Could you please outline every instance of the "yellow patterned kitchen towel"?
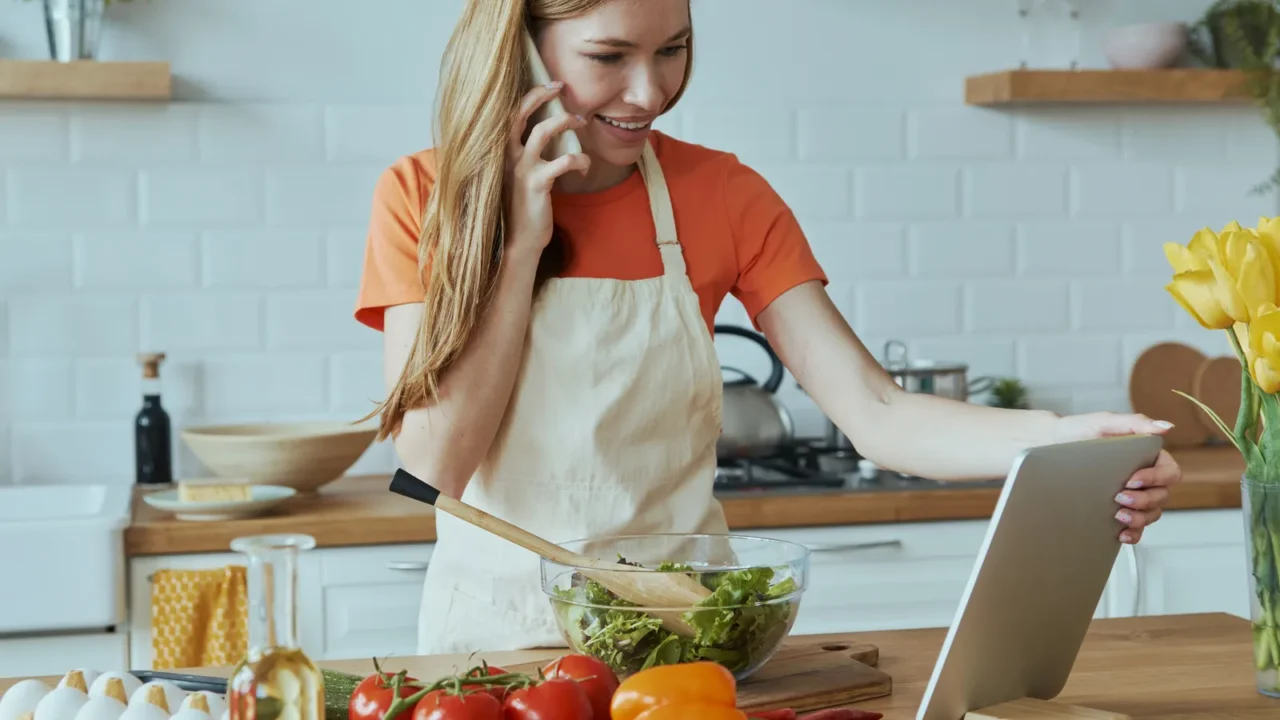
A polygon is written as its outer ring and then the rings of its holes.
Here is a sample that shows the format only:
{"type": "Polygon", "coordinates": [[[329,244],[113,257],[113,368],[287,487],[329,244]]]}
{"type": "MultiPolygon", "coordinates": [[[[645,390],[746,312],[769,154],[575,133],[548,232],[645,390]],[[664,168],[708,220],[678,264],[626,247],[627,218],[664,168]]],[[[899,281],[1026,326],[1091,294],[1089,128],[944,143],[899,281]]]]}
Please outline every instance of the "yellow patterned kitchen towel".
{"type": "Polygon", "coordinates": [[[164,669],[235,665],[241,659],[247,648],[247,606],[246,573],[244,566],[232,565],[222,568],[203,570],[159,570],[153,574],[151,596],[153,668],[164,669]]]}

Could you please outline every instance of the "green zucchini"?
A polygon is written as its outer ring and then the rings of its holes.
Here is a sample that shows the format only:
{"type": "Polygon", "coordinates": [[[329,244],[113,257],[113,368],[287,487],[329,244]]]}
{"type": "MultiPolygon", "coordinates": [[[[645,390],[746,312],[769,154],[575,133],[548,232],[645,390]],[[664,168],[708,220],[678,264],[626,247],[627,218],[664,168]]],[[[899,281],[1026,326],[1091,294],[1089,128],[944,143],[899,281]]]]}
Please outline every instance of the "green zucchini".
{"type": "Polygon", "coordinates": [[[348,712],[350,699],[356,688],[364,677],[326,669],[321,670],[324,685],[325,705],[325,720],[348,720],[348,712]]]}

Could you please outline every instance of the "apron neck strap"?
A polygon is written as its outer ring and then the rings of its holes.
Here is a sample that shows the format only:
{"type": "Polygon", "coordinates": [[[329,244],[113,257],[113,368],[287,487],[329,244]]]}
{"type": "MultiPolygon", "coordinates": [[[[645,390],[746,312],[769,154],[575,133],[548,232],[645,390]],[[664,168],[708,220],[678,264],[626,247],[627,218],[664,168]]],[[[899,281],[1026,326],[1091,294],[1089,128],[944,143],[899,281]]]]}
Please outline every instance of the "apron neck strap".
{"type": "Polygon", "coordinates": [[[657,234],[657,243],[660,247],[666,245],[678,245],[678,240],[670,196],[663,172],[650,143],[646,141],[639,165],[639,169],[646,186],[657,234]]]}
{"type": "Polygon", "coordinates": [[[686,266],[678,239],[672,206],[669,192],[662,169],[651,144],[646,140],[638,168],[645,183],[657,235],[656,240],[664,267],[664,275],[686,275],[686,266]]]}

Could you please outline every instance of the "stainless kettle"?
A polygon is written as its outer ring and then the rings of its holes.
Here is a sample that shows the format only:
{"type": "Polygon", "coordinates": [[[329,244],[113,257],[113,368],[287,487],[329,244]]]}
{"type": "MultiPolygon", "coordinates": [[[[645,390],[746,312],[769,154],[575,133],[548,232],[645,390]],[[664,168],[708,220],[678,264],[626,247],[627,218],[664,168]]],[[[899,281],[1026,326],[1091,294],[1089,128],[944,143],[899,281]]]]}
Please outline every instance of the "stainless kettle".
{"type": "Polygon", "coordinates": [[[738,376],[723,380],[723,406],[722,433],[717,443],[717,459],[726,460],[761,457],[775,454],[794,438],[793,420],[788,410],[777,400],[776,393],[784,377],[784,366],[763,335],[746,328],[730,325],[714,325],[715,333],[743,337],[757,343],[766,353],[771,363],[770,377],[762,384],[740,369],[722,366],[721,370],[738,376]]]}

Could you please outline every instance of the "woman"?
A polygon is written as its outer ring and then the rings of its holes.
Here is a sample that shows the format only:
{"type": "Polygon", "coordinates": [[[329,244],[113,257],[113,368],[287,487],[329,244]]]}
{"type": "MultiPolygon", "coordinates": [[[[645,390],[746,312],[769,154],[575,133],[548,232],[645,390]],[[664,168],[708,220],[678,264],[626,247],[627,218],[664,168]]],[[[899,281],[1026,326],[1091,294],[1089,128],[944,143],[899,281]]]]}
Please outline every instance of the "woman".
{"type": "MultiPolygon", "coordinates": [[[[385,333],[385,371],[390,395],[377,411],[407,470],[444,492],[550,539],[660,532],[726,532],[725,519],[712,493],[723,386],[710,330],[718,307],[729,292],[740,300],[799,382],[864,455],[883,466],[927,477],[960,480],[1004,475],[1019,452],[1031,446],[1117,434],[1164,432],[1168,426],[1141,416],[1102,414],[1060,417],[1047,412],[1002,410],[903,392],[889,379],[827,298],[825,279],[793,214],[762,177],[730,155],[653,132],[650,123],[677,104],[691,73],[693,36],[688,0],[470,0],[445,52],[436,148],[399,159],[378,181],[356,318],[385,333]],[[555,83],[531,90],[523,37],[528,29],[555,83]],[[541,157],[550,137],[574,130],[585,152],[546,161],[541,157]],[[554,97],[569,111],[529,124],[531,114],[554,97]]],[[[542,592],[537,557],[441,513],[436,516],[438,540],[425,581],[418,650],[427,653],[556,646],[562,643],[542,592]]],[[[1140,470],[1120,507],[1124,542],[1135,542],[1155,519],[1181,472],[1166,453],[1153,468],[1140,470]]]]}

